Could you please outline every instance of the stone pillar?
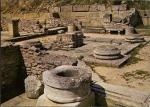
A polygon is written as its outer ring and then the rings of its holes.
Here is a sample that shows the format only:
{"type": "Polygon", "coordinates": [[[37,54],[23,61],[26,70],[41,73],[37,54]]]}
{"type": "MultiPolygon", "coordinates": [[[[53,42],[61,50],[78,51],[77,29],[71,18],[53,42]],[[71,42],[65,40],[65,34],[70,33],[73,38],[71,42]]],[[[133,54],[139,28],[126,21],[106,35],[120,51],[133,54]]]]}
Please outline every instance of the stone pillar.
{"type": "Polygon", "coordinates": [[[87,71],[87,69],[82,67],[75,66],[63,65],[64,66],[60,66],[54,69],[49,71],[45,71],[43,74],[44,90],[44,94],[38,99],[36,107],[37,106],[44,106],[55,107],[53,106],[62,107],[67,107],[65,106],[72,107],[89,107],[94,106],[94,96],[91,91],[90,87],[91,79],[91,72],[87,71]]]}
{"type": "Polygon", "coordinates": [[[11,23],[9,25],[9,35],[13,37],[17,37],[20,36],[19,31],[19,26],[18,28],[19,23],[19,19],[13,19],[11,23]]]}

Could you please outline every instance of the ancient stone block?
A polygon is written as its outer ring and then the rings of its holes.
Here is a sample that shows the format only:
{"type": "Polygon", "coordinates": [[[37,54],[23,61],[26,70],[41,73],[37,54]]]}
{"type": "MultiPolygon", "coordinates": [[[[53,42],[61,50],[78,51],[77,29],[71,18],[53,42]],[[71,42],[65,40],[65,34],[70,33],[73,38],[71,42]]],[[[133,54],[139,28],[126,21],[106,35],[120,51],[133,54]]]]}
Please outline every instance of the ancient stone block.
{"type": "Polygon", "coordinates": [[[103,22],[106,23],[110,23],[112,20],[112,14],[105,14],[103,17],[103,22]]]}
{"type": "Polygon", "coordinates": [[[97,5],[97,10],[100,11],[105,11],[106,9],[105,5],[97,5]]]}
{"type": "Polygon", "coordinates": [[[112,11],[119,11],[120,5],[112,5],[112,11]]]}
{"type": "Polygon", "coordinates": [[[61,12],[72,12],[72,6],[61,6],[61,12]]]}
{"type": "Polygon", "coordinates": [[[83,45],[83,34],[84,33],[80,32],[76,31],[78,32],[69,32],[65,34],[60,34],[62,35],[57,36],[56,41],[56,43],[61,44],[62,44],[62,47],[66,47],[65,46],[69,48],[74,48],[79,47],[83,45]]]}
{"type": "Polygon", "coordinates": [[[43,95],[43,89],[44,89],[43,85],[40,80],[39,80],[34,76],[28,76],[25,80],[25,91],[28,98],[34,99],[38,98],[42,93],[43,95]]]}
{"type": "Polygon", "coordinates": [[[89,5],[74,5],[73,8],[73,12],[88,12],[90,7],[89,5]]]}
{"type": "Polygon", "coordinates": [[[11,23],[9,25],[9,35],[15,37],[16,37],[20,36],[19,31],[19,19],[13,19],[11,23]]]}
{"type": "Polygon", "coordinates": [[[90,7],[89,11],[92,12],[97,12],[98,10],[98,6],[96,5],[90,5],[90,7]]]}
{"type": "Polygon", "coordinates": [[[54,7],[53,10],[53,12],[61,12],[61,8],[59,7],[54,7]]]}
{"type": "Polygon", "coordinates": [[[119,11],[127,11],[127,4],[123,4],[119,6],[119,11]]]}

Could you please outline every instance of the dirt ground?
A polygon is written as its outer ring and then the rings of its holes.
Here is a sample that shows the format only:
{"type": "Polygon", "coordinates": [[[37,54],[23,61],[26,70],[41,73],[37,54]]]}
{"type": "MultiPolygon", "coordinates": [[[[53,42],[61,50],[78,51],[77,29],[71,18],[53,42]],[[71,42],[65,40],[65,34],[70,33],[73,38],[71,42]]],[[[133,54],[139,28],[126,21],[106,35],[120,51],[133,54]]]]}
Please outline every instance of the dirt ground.
{"type": "Polygon", "coordinates": [[[135,58],[138,58],[138,61],[136,63],[132,64],[133,62],[129,65],[128,64],[121,68],[104,67],[100,66],[94,67],[95,72],[99,74],[103,79],[105,82],[118,85],[132,87],[130,88],[135,88],[139,90],[148,91],[150,91],[150,42],[143,47],[143,48],[139,50],[138,54],[136,54],[135,58]]]}

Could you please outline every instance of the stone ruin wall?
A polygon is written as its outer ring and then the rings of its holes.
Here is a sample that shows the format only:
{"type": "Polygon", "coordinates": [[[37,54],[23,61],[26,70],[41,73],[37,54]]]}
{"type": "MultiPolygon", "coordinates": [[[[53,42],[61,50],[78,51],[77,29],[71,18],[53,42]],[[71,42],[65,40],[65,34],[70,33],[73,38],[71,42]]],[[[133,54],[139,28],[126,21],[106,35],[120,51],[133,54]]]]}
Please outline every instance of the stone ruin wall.
{"type": "Polygon", "coordinates": [[[72,6],[68,6],[54,7],[53,11],[56,12],[60,13],[61,16],[69,19],[71,18],[72,19],[78,19],[78,20],[83,22],[83,26],[102,26],[103,22],[103,17],[105,14],[106,13],[112,13],[113,17],[125,17],[128,13],[128,11],[126,5],[120,6],[114,6],[110,8],[106,8],[105,5],[76,5],[72,6]]]}
{"type": "MultiPolygon", "coordinates": [[[[84,27],[85,26],[102,26],[103,24],[103,16],[107,13],[111,13],[112,15],[112,17],[119,17],[123,18],[127,16],[127,14],[128,16],[131,9],[129,10],[127,7],[127,5],[114,5],[111,7],[107,7],[104,5],[67,5],[69,6],[54,7],[52,11],[55,12],[61,13],[60,14],[60,16],[65,18],[68,19],[79,19],[77,20],[82,21],[84,27]]],[[[140,14],[144,25],[150,25],[150,17],[149,10],[138,10],[140,14]],[[145,18],[144,13],[147,13],[147,15],[145,18]]]]}

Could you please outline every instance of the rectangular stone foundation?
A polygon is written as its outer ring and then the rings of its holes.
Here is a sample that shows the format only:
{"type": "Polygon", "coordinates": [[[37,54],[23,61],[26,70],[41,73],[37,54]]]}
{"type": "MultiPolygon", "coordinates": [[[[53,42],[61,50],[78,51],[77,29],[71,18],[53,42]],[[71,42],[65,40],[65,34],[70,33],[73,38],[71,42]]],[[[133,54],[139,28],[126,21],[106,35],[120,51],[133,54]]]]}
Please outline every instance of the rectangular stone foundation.
{"type": "Polygon", "coordinates": [[[120,67],[132,56],[130,55],[125,55],[123,58],[114,60],[105,60],[97,59],[92,56],[86,56],[83,60],[88,63],[92,64],[101,65],[113,67],[120,67]]]}
{"type": "Polygon", "coordinates": [[[94,93],[90,93],[92,94],[87,98],[79,102],[69,103],[65,103],[65,104],[54,102],[48,99],[45,94],[42,95],[38,98],[37,105],[35,106],[40,107],[38,106],[51,107],[90,107],[95,105],[95,97],[94,93]]]}

